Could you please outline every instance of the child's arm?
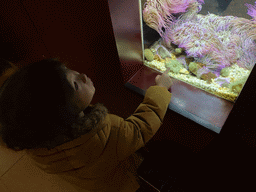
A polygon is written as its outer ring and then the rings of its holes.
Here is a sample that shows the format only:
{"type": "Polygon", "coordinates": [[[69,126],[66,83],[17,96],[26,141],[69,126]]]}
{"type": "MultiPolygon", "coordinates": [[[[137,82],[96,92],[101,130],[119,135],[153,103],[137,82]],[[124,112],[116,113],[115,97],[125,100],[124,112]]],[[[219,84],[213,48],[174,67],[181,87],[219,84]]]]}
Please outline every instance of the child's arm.
{"type": "Polygon", "coordinates": [[[171,94],[166,88],[158,86],[151,86],[146,92],[144,100],[130,117],[124,120],[124,119],[115,115],[110,115],[111,122],[113,122],[114,127],[118,128],[117,141],[117,155],[119,160],[122,160],[131,155],[146,144],[154,135],[161,126],[169,104],[171,99],[171,94]]]}

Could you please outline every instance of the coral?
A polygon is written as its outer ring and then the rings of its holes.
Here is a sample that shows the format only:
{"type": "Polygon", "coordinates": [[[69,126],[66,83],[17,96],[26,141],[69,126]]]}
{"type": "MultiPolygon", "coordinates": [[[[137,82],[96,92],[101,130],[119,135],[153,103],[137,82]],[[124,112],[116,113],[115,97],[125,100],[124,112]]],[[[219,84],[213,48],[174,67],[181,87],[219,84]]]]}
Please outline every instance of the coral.
{"type": "Polygon", "coordinates": [[[197,73],[198,67],[196,63],[195,62],[191,62],[189,65],[189,71],[190,71],[194,74],[196,75],[197,73]]]}
{"type": "Polygon", "coordinates": [[[248,77],[243,77],[245,78],[242,78],[236,81],[229,84],[229,88],[234,92],[239,94],[241,91],[248,77]]]}
{"type": "Polygon", "coordinates": [[[204,67],[205,67],[205,65],[201,63],[197,62],[191,62],[189,65],[189,71],[196,75],[197,75],[198,70],[204,67]]]}
{"type": "Polygon", "coordinates": [[[222,87],[228,87],[230,83],[230,78],[219,77],[215,79],[215,82],[221,86],[222,87]]]}
{"type": "Polygon", "coordinates": [[[188,66],[190,63],[190,62],[194,62],[196,60],[192,57],[186,57],[185,60],[188,66]]]}
{"type": "Polygon", "coordinates": [[[212,79],[215,79],[217,76],[211,72],[201,75],[201,79],[205,80],[206,81],[208,82],[206,83],[211,83],[212,79]]]}
{"type": "Polygon", "coordinates": [[[177,57],[178,57],[184,53],[184,50],[181,48],[176,48],[174,53],[173,51],[173,54],[177,57]]]}
{"type": "Polygon", "coordinates": [[[166,68],[170,67],[170,71],[174,72],[175,73],[179,73],[180,71],[183,67],[183,65],[177,60],[166,60],[166,63],[165,64],[166,68]]]}
{"type": "Polygon", "coordinates": [[[182,53],[183,50],[180,48],[176,48],[175,51],[177,53],[182,53]]]}
{"type": "Polygon", "coordinates": [[[230,72],[229,68],[223,68],[220,73],[221,75],[221,76],[225,77],[229,76],[230,72]]]}
{"type": "Polygon", "coordinates": [[[144,55],[147,60],[149,61],[153,61],[154,59],[154,55],[150,49],[145,49],[144,51],[144,55]]]}

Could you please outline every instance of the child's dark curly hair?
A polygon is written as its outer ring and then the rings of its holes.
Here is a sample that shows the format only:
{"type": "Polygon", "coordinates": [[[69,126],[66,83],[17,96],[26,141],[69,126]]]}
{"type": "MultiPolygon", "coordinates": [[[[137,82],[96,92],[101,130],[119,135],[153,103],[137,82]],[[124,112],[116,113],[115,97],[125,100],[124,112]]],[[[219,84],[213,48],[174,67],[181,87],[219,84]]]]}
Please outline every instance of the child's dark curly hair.
{"type": "Polygon", "coordinates": [[[62,143],[54,140],[60,135],[63,135],[70,140],[72,140],[98,126],[99,122],[102,121],[108,112],[106,108],[101,104],[96,104],[84,117],[79,119],[79,114],[75,108],[75,106],[71,101],[75,91],[67,79],[65,65],[57,59],[45,59],[41,61],[33,63],[19,70],[9,78],[1,89],[0,96],[0,137],[7,148],[17,151],[20,151],[25,149],[46,148],[50,149],[62,143]],[[76,124],[81,124],[80,130],[74,128],[76,124]]]}

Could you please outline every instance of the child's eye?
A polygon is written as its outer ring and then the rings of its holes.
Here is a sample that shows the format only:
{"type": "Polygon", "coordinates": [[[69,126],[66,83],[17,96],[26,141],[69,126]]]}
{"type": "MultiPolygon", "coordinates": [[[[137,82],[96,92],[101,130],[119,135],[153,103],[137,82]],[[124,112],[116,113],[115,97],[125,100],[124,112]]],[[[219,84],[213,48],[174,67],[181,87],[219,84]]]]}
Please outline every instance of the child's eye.
{"type": "Polygon", "coordinates": [[[78,84],[75,82],[74,81],[75,89],[78,90],[78,84]]]}

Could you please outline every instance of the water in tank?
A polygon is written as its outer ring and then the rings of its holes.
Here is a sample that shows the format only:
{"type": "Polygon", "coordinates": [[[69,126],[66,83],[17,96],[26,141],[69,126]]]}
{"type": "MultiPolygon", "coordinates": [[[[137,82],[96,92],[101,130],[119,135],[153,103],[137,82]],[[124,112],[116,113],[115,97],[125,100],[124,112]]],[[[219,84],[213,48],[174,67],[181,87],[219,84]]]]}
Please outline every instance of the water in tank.
{"type": "Polygon", "coordinates": [[[143,63],[147,66],[161,72],[165,71],[166,67],[170,67],[169,75],[174,78],[187,83],[224,99],[235,102],[239,95],[256,62],[256,2],[249,0],[242,1],[220,0],[139,0],[142,19],[143,43],[143,52],[144,58],[143,63]],[[237,2],[242,7],[239,8],[237,2]],[[241,10],[245,10],[243,15],[241,10]]]}

